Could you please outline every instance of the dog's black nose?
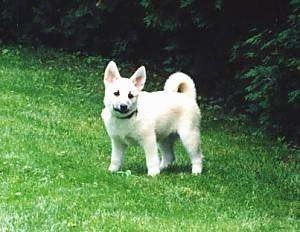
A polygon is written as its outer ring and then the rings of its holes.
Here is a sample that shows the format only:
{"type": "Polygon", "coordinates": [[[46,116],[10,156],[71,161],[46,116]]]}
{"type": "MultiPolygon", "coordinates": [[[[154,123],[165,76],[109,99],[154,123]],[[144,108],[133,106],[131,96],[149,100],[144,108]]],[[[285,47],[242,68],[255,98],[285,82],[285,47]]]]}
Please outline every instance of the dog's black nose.
{"type": "Polygon", "coordinates": [[[126,112],[128,108],[127,109],[127,105],[123,104],[121,104],[120,107],[120,111],[122,112],[126,112]]]}

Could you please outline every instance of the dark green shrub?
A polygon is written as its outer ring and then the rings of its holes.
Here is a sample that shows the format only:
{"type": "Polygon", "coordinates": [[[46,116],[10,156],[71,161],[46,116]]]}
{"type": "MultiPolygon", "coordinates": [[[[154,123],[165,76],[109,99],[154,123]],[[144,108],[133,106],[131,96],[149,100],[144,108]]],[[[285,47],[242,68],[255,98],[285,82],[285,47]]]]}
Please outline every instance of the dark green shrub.
{"type": "Polygon", "coordinates": [[[159,50],[155,59],[160,62],[166,75],[172,72],[180,70],[192,75],[197,85],[200,92],[208,94],[211,91],[215,91],[220,83],[221,69],[218,63],[225,61],[219,56],[223,43],[220,43],[220,47],[215,46],[218,39],[217,34],[220,33],[215,30],[217,18],[221,10],[222,1],[206,1],[185,0],[175,1],[169,0],[165,1],[143,0],[140,3],[144,11],[143,21],[147,29],[153,30],[160,40],[156,42],[156,46],[159,50]]]}
{"type": "Polygon", "coordinates": [[[299,119],[300,105],[300,77],[299,73],[300,69],[299,48],[300,50],[300,34],[299,11],[298,7],[293,7],[286,23],[280,29],[272,29],[260,30],[254,29],[250,32],[251,36],[245,40],[234,45],[231,55],[231,60],[234,64],[234,67],[237,71],[236,78],[240,85],[242,91],[237,95],[244,99],[243,104],[244,110],[249,114],[258,118],[260,123],[270,129],[274,132],[287,135],[299,140],[300,134],[299,119]]]}

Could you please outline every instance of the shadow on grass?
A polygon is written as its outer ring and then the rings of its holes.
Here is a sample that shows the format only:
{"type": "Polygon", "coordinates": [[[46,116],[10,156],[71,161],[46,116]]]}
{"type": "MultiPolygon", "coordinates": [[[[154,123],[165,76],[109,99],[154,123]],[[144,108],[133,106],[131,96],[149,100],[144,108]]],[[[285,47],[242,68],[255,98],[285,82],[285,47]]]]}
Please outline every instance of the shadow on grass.
{"type": "MultiPolygon", "coordinates": [[[[182,174],[192,174],[191,171],[191,165],[189,164],[174,164],[170,166],[162,170],[161,169],[161,174],[165,175],[182,174]]],[[[147,175],[147,168],[145,164],[133,164],[133,163],[129,165],[128,168],[134,175],[147,175]]],[[[204,174],[206,173],[206,169],[204,167],[202,174],[204,174]]]]}

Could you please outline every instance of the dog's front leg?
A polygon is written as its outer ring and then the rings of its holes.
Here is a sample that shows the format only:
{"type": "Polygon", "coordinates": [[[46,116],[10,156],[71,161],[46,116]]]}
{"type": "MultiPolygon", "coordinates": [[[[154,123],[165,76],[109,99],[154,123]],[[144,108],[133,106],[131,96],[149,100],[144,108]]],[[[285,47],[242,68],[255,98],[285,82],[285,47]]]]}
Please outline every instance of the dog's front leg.
{"type": "Polygon", "coordinates": [[[114,172],[118,171],[120,168],[122,164],[125,147],[125,146],[122,142],[117,139],[113,138],[111,138],[112,151],[111,154],[111,162],[109,167],[109,171],[114,172]]]}
{"type": "Polygon", "coordinates": [[[148,175],[150,176],[154,176],[159,174],[160,172],[160,162],[156,140],[155,134],[153,135],[144,136],[142,141],[142,145],[144,149],[146,157],[146,163],[148,171],[148,175]]]}

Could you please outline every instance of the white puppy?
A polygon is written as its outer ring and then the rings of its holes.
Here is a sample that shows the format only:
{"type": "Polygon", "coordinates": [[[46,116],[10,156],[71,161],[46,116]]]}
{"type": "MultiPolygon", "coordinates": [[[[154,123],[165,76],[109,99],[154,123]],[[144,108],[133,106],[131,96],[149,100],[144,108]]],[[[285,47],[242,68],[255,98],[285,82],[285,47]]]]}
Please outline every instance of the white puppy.
{"type": "Polygon", "coordinates": [[[125,148],[130,144],[134,144],[141,145],[145,152],[148,175],[154,176],[160,173],[160,169],[167,167],[173,162],[174,158],[173,147],[175,139],[179,137],[190,156],[193,174],[200,174],[202,170],[202,152],[200,148],[200,133],[199,129],[200,117],[200,111],[196,101],[196,92],[194,83],[190,77],[183,73],[178,72],[171,75],[165,84],[164,91],[152,92],[146,92],[142,91],[146,80],[146,72],[144,66],[140,67],[130,78],[122,78],[115,63],[111,61],[106,68],[104,76],[105,91],[104,102],[105,107],[101,115],[111,140],[112,148],[109,170],[113,172],[119,170],[121,166],[125,148]],[[162,156],[162,161],[160,162],[158,152],[158,148],[162,156]]]}

